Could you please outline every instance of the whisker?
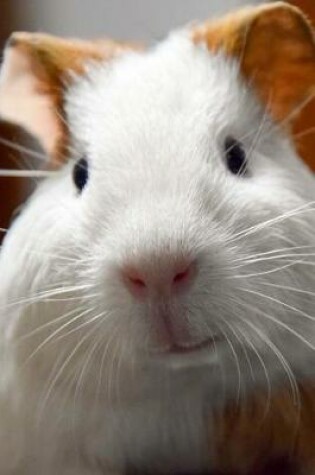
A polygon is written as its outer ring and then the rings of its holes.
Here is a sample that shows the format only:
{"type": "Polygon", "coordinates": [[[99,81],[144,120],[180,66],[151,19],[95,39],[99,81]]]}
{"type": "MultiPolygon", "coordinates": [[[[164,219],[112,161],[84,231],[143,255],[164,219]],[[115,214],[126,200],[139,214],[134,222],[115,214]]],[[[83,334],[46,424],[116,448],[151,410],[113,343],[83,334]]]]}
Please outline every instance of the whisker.
{"type": "Polygon", "coordinates": [[[241,336],[238,335],[236,329],[227,319],[221,317],[224,322],[224,324],[228,327],[239,343],[241,347],[245,357],[247,364],[249,368],[252,380],[255,380],[253,368],[249,357],[247,349],[243,342],[241,337],[245,336],[239,331],[241,334],[241,336]]]}
{"type": "MultiPolygon", "coordinates": [[[[274,343],[268,338],[266,334],[259,329],[255,324],[250,321],[240,317],[242,321],[252,329],[271,350],[276,356],[283,368],[290,384],[293,399],[294,403],[300,410],[301,406],[301,401],[299,389],[294,373],[290,365],[284,356],[274,343]]],[[[252,311],[256,311],[256,308],[251,305],[246,304],[242,301],[242,306],[246,307],[252,311]]]]}
{"type": "MultiPolygon", "coordinates": [[[[111,344],[115,339],[116,337],[117,327],[112,330],[110,338],[108,338],[101,357],[99,373],[98,379],[98,383],[96,389],[96,394],[95,399],[96,397],[96,402],[99,401],[103,380],[103,375],[104,371],[105,361],[109,348],[111,344]]],[[[110,378],[109,376],[108,380],[109,386],[110,384],[110,378]]],[[[111,391],[107,388],[109,394],[110,392],[111,391]]]]}
{"type": "MultiPolygon", "coordinates": [[[[35,296],[23,297],[19,299],[10,301],[4,305],[0,306],[0,310],[5,310],[12,307],[23,305],[28,305],[40,302],[44,302],[47,297],[47,299],[55,297],[69,293],[74,293],[80,291],[86,290],[92,287],[92,285],[84,284],[86,285],[79,285],[75,286],[63,287],[47,291],[38,292],[35,296]]],[[[82,295],[77,297],[78,299],[82,298],[82,295]]]]}
{"type": "Polygon", "coordinates": [[[311,127],[307,129],[293,135],[294,140],[295,139],[299,139],[308,135],[315,133],[315,127],[311,127]]]}
{"type": "Polygon", "coordinates": [[[116,340],[116,347],[113,354],[113,359],[117,359],[116,372],[116,399],[118,402],[119,405],[120,403],[120,391],[119,393],[120,385],[119,387],[121,369],[123,357],[121,350],[122,345],[121,344],[121,333],[116,340]],[[118,356],[115,355],[117,354],[118,356]]]}
{"type": "MultiPolygon", "coordinates": [[[[244,339],[247,344],[252,350],[256,356],[263,370],[265,377],[267,385],[267,397],[264,414],[262,419],[264,420],[268,413],[270,406],[271,396],[272,392],[272,388],[271,381],[269,375],[268,370],[263,358],[249,337],[243,332],[239,329],[240,334],[244,339]]],[[[249,360],[251,371],[252,380],[255,381],[255,376],[250,359],[247,352],[247,357],[249,360]]],[[[242,323],[244,319],[241,316],[234,312],[235,317],[239,319],[242,323]]]]}
{"type": "MultiPolygon", "coordinates": [[[[99,320],[101,317],[104,322],[111,314],[111,312],[106,313],[106,316],[103,311],[102,313],[90,318],[86,321],[74,328],[70,330],[66,333],[62,335],[60,335],[54,340],[54,344],[62,339],[68,338],[71,335],[78,332],[78,331],[87,326],[88,326],[95,321],[99,320]]],[[[90,311],[94,310],[96,308],[91,308],[90,311]]]]}
{"type": "Polygon", "coordinates": [[[311,201],[296,208],[292,210],[286,212],[280,215],[257,224],[239,232],[233,235],[229,240],[230,244],[235,242],[242,238],[245,238],[252,234],[256,233],[258,231],[263,229],[268,226],[281,222],[292,217],[296,217],[303,213],[314,212],[315,210],[315,206],[314,208],[315,201],[311,201]]]}
{"type": "MultiPolygon", "coordinates": [[[[253,254],[249,254],[249,255],[244,258],[246,259],[253,259],[276,254],[283,252],[300,250],[311,249],[315,248],[315,245],[303,245],[301,246],[293,246],[275,249],[270,250],[253,254]]],[[[242,257],[234,259],[234,262],[242,261],[245,259],[242,257]]],[[[296,255],[298,256],[301,254],[297,253],[296,255]]]]}
{"type": "Polygon", "coordinates": [[[268,135],[273,129],[280,130],[282,130],[284,126],[285,126],[291,122],[304,108],[310,102],[311,102],[314,97],[314,93],[309,96],[305,98],[303,102],[298,104],[295,108],[293,108],[283,120],[277,123],[274,122],[270,122],[270,126],[269,130],[266,131],[268,135]]]}
{"type": "MultiPolygon", "coordinates": [[[[228,280],[231,279],[244,279],[266,275],[281,271],[289,268],[297,264],[299,264],[302,262],[298,261],[297,262],[293,261],[295,262],[290,262],[281,266],[272,269],[267,271],[263,271],[255,273],[245,274],[233,275],[229,277],[228,276],[224,277],[228,280]]],[[[242,267],[240,266],[239,266],[235,268],[242,267]]]]}
{"type": "MultiPolygon", "coordinates": [[[[110,364],[108,363],[107,384],[107,392],[109,400],[113,401],[114,399],[114,392],[113,388],[115,388],[115,386],[113,382],[114,366],[115,362],[115,349],[114,351],[111,360],[110,364]]],[[[120,327],[116,326],[115,336],[114,333],[112,337],[108,342],[108,343],[106,347],[106,352],[107,354],[110,348],[110,345],[116,342],[116,349],[117,347],[117,335],[119,328],[120,327]]]]}
{"type": "Polygon", "coordinates": [[[256,148],[259,144],[261,139],[263,136],[264,128],[266,124],[266,122],[269,117],[269,110],[271,103],[271,96],[270,96],[264,109],[263,115],[259,125],[257,129],[257,132],[255,136],[251,145],[251,147],[247,155],[247,160],[249,164],[251,160],[254,152],[256,148]]]}
{"type": "Polygon", "coordinates": [[[217,325],[226,340],[229,347],[230,347],[233,358],[234,359],[237,372],[238,379],[238,383],[236,399],[237,404],[239,404],[241,395],[241,388],[242,390],[241,382],[242,378],[241,377],[241,369],[238,356],[233,344],[225,331],[220,324],[217,323],[217,325]]]}
{"type": "Polygon", "coordinates": [[[45,178],[58,175],[56,174],[58,173],[53,171],[37,170],[22,170],[4,169],[0,169],[0,177],[21,178],[45,178]]]}
{"type": "Polygon", "coordinates": [[[258,283],[261,285],[268,286],[292,292],[295,292],[307,295],[313,297],[315,297],[315,292],[310,291],[289,286],[273,284],[273,283],[261,281],[261,282],[258,283]]]}
{"type": "Polygon", "coordinates": [[[47,156],[43,153],[33,150],[29,148],[6,139],[2,137],[0,137],[0,144],[19,152],[24,153],[32,157],[40,160],[46,162],[47,160],[47,156]]]}
{"type": "MultiPolygon", "coordinates": [[[[250,289],[239,288],[238,290],[255,295],[264,299],[266,299],[286,308],[300,315],[313,322],[315,321],[315,317],[310,315],[303,311],[293,306],[289,305],[282,301],[275,298],[250,289]]],[[[315,346],[311,345],[309,342],[302,340],[306,343],[307,343],[310,348],[315,349],[315,346]]],[[[287,325],[282,322],[281,323],[285,329],[286,326],[287,328],[287,325]]],[[[291,330],[293,334],[297,333],[295,331],[291,329],[291,330]]],[[[273,317],[269,316],[271,317],[269,318],[275,318],[273,317]]],[[[277,323],[280,324],[280,321],[277,323]]]]}
{"type": "MultiPolygon", "coordinates": [[[[58,370],[60,364],[64,359],[65,354],[67,349],[66,348],[62,348],[55,360],[49,373],[49,375],[47,381],[44,386],[42,393],[44,395],[51,382],[54,376],[58,370]]],[[[39,419],[37,422],[37,425],[39,425],[39,419]]]]}
{"type": "MultiPolygon", "coordinates": [[[[264,317],[277,325],[285,330],[289,333],[294,336],[303,343],[309,348],[314,351],[315,350],[315,346],[307,340],[298,332],[292,328],[288,325],[277,318],[267,313],[262,311],[257,308],[255,308],[255,312],[258,313],[264,317]]],[[[305,315],[312,320],[314,319],[308,315],[305,315]]],[[[248,291],[245,289],[238,289],[246,292],[248,291]]],[[[256,295],[260,293],[254,292],[256,295]]],[[[248,292],[252,293],[252,290],[248,292]]],[[[280,303],[279,300],[278,303],[280,303]]],[[[243,305],[245,305],[244,302],[243,305]]],[[[303,311],[302,314],[304,313],[303,311]]]]}
{"type": "MultiPolygon", "coordinates": [[[[59,327],[48,336],[30,355],[26,360],[23,365],[23,368],[37,355],[39,351],[43,348],[50,342],[54,339],[55,336],[60,334],[63,330],[80,319],[84,316],[90,313],[94,309],[87,309],[77,315],[59,327]]],[[[78,327],[76,327],[77,331],[78,327]]]]}
{"type": "MultiPolygon", "coordinates": [[[[85,360],[83,365],[82,366],[79,376],[77,379],[73,398],[73,413],[75,417],[76,412],[76,408],[77,400],[79,399],[79,395],[80,389],[84,379],[86,372],[94,353],[99,345],[100,345],[104,337],[104,336],[101,331],[101,333],[96,340],[91,346],[93,347],[88,349],[87,350],[87,356],[83,358],[85,360]]],[[[101,312],[103,313],[99,314],[99,318],[102,318],[105,314],[105,312],[101,312]]],[[[75,426],[75,421],[73,421],[74,423],[74,428],[75,426]]]]}
{"type": "Polygon", "coordinates": [[[88,338],[92,335],[94,331],[98,330],[98,329],[102,322],[100,322],[99,325],[93,326],[91,330],[84,335],[75,346],[61,366],[57,373],[50,384],[46,393],[45,397],[43,398],[39,408],[38,415],[40,420],[41,416],[48,401],[55,385],[62,374],[71,361],[72,359],[88,338]]]}
{"type": "MultiPolygon", "coordinates": [[[[288,253],[286,254],[282,254],[271,256],[252,259],[248,258],[244,258],[242,263],[237,266],[232,267],[235,269],[244,267],[258,263],[271,262],[279,260],[287,260],[287,261],[291,258],[296,258],[315,257],[315,253],[301,253],[293,254],[288,253]]],[[[296,263],[302,262],[299,260],[292,261],[296,263]]],[[[290,262],[292,262],[291,259],[290,262]]]]}
{"type": "Polygon", "coordinates": [[[53,326],[62,321],[66,319],[70,316],[78,311],[82,310],[84,308],[83,306],[74,309],[56,318],[49,321],[44,324],[37,327],[33,330],[30,332],[26,334],[24,334],[18,339],[17,344],[19,344],[25,340],[32,337],[51,326],[53,326]]]}

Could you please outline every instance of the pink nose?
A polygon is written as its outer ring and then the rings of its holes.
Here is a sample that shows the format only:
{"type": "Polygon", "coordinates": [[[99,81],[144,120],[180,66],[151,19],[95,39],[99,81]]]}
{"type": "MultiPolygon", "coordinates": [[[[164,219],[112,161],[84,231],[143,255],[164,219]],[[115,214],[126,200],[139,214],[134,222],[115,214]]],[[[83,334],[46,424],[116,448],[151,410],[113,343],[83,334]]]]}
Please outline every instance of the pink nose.
{"type": "Polygon", "coordinates": [[[197,271],[195,262],[182,262],[174,268],[170,267],[163,269],[163,267],[149,271],[142,270],[140,267],[130,266],[126,267],[122,271],[123,280],[129,292],[138,298],[145,298],[152,295],[159,296],[171,295],[185,290],[190,287],[194,280],[197,271]]]}

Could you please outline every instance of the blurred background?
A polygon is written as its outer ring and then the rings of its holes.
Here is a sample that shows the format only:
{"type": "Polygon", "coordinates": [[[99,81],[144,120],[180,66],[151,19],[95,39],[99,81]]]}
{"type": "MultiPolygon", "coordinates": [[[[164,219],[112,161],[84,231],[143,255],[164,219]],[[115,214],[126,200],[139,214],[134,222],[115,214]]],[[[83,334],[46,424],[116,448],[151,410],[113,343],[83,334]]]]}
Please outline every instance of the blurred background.
{"type": "MultiPolygon", "coordinates": [[[[237,0],[75,0],[0,0],[1,11],[0,26],[0,46],[1,50],[11,32],[17,30],[42,31],[65,36],[75,36],[85,38],[91,38],[105,35],[120,39],[140,40],[148,44],[161,38],[170,30],[193,20],[203,20],[211,16],[248,3],[264,3],[258,0],[245,1],[237,0]]],[[[36,166],[36,160],[31,160],[27,153],[16,149],[23,145],[36,147],[24,133],[11,125],[0,121],[0,168],[22,168],[36,166]]],[[[6,178],[0,177],[0,228],[7,228],[13,210],[23,201],[34,185],[31,179],[6,178]]],[[[307,106],[295,125],[295,132],[298,138],[297,143],[303,157],[315,171],[315,159],[313,155],[315,148],[315,100],[307,106]]],[[[295,0],[291,2],[301,7],[315,23],[315,0],[295,0]]]]}

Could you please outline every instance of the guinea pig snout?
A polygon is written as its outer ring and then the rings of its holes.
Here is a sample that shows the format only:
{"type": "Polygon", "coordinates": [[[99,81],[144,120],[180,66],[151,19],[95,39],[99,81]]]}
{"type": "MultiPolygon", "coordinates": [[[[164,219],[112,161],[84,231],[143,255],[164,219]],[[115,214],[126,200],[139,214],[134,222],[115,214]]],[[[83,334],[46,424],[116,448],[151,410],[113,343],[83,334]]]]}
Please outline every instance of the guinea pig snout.
{"type": "Polygon", "coordinates": [[[135,298],[139,299],[156,298],[169,298],[174,297],[178,294],[185,292],[193,285],[198,269],[197,263],[189,258],[182,257],[177,259],[165,258],[165,256],[147,256],[145,260],[138,259],[139,262],[127,263],[121,267],[121,277],[123,284],[126,288],[135,298]]]}

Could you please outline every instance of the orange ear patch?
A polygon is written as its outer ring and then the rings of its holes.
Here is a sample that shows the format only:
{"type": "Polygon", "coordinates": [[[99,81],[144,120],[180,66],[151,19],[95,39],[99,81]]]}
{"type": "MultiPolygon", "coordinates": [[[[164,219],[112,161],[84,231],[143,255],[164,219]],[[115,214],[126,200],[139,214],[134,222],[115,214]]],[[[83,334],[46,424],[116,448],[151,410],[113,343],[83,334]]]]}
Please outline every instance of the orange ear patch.
{"type": "Polygon", "coordinates": [[[20,33],[14,33],[8,42],[0,75],[0,113],[3,118],[18,124],[37,137],[47,153],[52,165],[64,160],[68,137],[67,125],[62,119],[63,98],[65,86],[71,82],[72,74],[83,74],[85,65],[89,61],[104,61],[109,60],[123,51],[132,47],[129,45],[108,40],[93,41],[67,40],[44,34],[20,33]]]}
{"type": "Polygon", "coordinates": [[[192,33],[194,42],[205,42],[212,51],[221,50],[239,60],[242,72],[249,81],[253,84],[262,100],[270,109],[273,116],[276,120],[283,121],[297,113],[299,108],[315,92],[315,47],[314,34],[309,23],[301,12],[296,8],[282,2],[278,2],[258,7],[249,7],[216,21],[210,22],[195,29],[192,33]]]}

